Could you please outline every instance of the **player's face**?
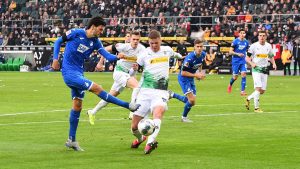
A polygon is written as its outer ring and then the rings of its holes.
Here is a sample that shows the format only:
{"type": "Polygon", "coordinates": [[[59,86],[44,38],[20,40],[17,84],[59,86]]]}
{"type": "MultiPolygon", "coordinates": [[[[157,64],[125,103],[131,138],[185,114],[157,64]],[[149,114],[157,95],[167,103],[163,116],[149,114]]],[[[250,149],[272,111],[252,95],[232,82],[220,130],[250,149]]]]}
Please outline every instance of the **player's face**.
{"type": "Polygon", "coordinates": [[[140,36],[138,35],[131,35],[130,41],[131,45],[131,47],[136,48],[138,45],[140,41],[140,36]]]}
{"type": "Polygon", "coordinates": [[[155,38],[157,39],[149,39],[149,44],[151,49],[155,52],[159,51],[160,50],[161,40],[160,38],[155,38]]]}
{"type": "Polygon", "coordinates": [[[240,39],[244,39],[246,35],[245,31],[240,31],[239,34],[240,39]]]}
{"type": "Polygon", "coordinates": [[[130,41],[130,37],[131,37],[129,33],[127,33],[125,37],[125,43],[129,43],[130,41]]]}
{"type": "Polygon", "coordinates": [[[102,32],[104,31],[105,27],[106,26],[100,25],[99,26],[95,27],[97,26],[93,26],[92,32],[93,32],[94,37],[99,37],[102,32]]]}
{"type": "Polygon", "coordinates": [[[194,47],[194,49],[197,55],[198,55],[202,52],[203,48],[203,43],[198,43],[200,44],[195,44],[194,47]]]}
{"type": "Polygon", "coordinates": [[[259,33],[258,38],[260,43],[263,44],[266,42],[266,37],[267,39],[266,33],[259,33]]]}

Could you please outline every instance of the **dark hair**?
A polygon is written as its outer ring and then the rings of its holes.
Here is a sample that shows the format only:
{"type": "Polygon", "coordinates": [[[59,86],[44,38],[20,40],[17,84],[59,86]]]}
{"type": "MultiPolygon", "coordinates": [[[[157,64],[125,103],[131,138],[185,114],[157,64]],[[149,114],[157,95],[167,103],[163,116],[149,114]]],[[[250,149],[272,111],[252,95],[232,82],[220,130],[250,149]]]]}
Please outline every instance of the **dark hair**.
{"type": "Polygon", "coordinates": [[[130,35],[133,35],[140,36],[140,31],[135,30],[131,32],[130,31],[130,35]]]}
{"type": "Polygon", "coordinates": [[[96,16],[98,17],[94,17],[90,19],[88,23],[87,28],[88,29],[93,25],[97,27],[100,25],[106,26],[106,23],[102,17],[96,16]]]}
{"type": "Polygon", "coordinates": [[[258,34],[261,33],[265,33],[263,34],[267,35],[266,31],[262,30],[260,30],[259,32],[258,30],[258,34]]]}
{"type": "Polygon", "coordinates": [[[203,43],[203,40],[197,39],[194,41],[194,45],[198,44],[203,43]]]}
{"type": "Polygon", "coordinates": [[[149,39],[154,39],[161,38],[161,35],[159,31],[155,30],[151,30],[148,36],[149,39]]]}
{"type": "Polygon", "coordinates": [[[244,32],[246,31],[242,28],[239,30],[239,33],[243,31],[244,32]]]}

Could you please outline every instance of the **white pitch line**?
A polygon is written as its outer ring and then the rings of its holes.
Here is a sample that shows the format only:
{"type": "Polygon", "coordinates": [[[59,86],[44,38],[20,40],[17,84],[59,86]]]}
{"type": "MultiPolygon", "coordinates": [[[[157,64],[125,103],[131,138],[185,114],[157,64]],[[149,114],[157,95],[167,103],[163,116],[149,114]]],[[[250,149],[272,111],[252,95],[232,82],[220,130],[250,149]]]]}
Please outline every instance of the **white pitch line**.
{"type": "MultiPolygon", "coordinates": [[[[198,114],[190,115],[188,116],[201,117],[219,117],[224,116],[241,115],[260,115],[269,114],[286,113],[293,113],[298,112],[300,111],[295,111],[290,110],[286,111],[271,112],[255,113],[245,113],[241,112],[235,113],[231,113],[213,114],[198,114]]],[[[14,123],[0,124],[0,126],[4,126],[21,125],[40,124],[44,124],[61,123],[67,123],[70,121],[48,121],[44,122],[30,122],[14,123]]],[[[121,118],[117,118],[115,119],[99,119],[96,121],[116,121],[125,120],[127,119],[121,118]]],[[[165,118],[178,118],[182,116],[180,116],[165,116],[165,118]]],[[[85,120],[83,119],[79,121],[87,122],[89,120],[85,120]]]]}
{"type": "MultiPolygon", "coordinates": [[[[43,111],[29,112],[9,113],[5,114],[0,114],[0,117],[9,116],[25,115],[30,114],[48,113],[57,112],[68,112],[71,110],[69,109],[62,109],[58,110],[47,110],[43,111]]],[[[244,106],[241,104],[215,104],[209,105],[205,104],[207,105],[195,105],[195,107],[211,107],[228,106],[244,106]]],[[[300,105],[300,103],[276,103],[277,106],[278,105],[300,105]]],[[[104,109],[110,110],[115,109],[125,109],[121,107],[108,107],[104,109]]],[[[183,107],[184,105],[183,103],[182,105],[174,106],[167,106],[170,107],[183,107]]],[[[264,105],[274,105],[275,103],[264,103],[264,105]]],[[[84,108],[86,109],[82,109],[82,111],[85,111],[91,109],[93,108],[84,108]]]]}

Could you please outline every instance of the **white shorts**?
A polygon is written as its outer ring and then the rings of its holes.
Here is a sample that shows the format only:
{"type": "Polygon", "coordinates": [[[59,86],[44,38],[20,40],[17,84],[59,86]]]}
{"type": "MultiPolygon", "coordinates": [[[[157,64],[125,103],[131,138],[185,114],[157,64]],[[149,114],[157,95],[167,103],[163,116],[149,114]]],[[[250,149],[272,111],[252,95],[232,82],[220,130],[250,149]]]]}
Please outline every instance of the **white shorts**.
{"type": "Polygon", "coordinates": [[[136,103],[141,105],[139,109],[138,110],[134,112],[134,114],[142,117],[146,117],[149,113],[153,111],[153,107],[154,108],[157,106],[162,106],[165,108],[165,112],[168,108],[167,104],[169,96],[168,91],[164,90],[154,89],[145,88],[141,88],[141,89],[138,95],[136,103]]]}
{"type": "Polygon", "coordinates": [[[259,87],[263,89],[261,90],[266,90],[267,84],[268,75],[266,74],[256,72],[252,72],[252,75],[254,84],[254,88],[259,87]]]}
{"type": "Polygon", "coordinates": [[[114,83],[111,88],[111,90],[118,91],[118,92],[122,92],[126,86],[127,84],[127,82],[130,77],[131,76],[127,73],[119,71],[114,71],[113,75],[114,83]]]}

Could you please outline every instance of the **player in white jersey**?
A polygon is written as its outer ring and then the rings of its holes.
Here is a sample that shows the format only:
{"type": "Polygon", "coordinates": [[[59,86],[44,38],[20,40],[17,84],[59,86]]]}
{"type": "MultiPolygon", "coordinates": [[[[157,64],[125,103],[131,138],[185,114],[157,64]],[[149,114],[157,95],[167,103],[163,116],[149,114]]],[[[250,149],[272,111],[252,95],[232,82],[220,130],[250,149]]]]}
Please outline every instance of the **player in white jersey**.
{"type": "Polygon", "coordinates": [[[247,63],[251,64],[252,70],[252,76],[253,78],[255,91],[250,95],[246,98],[246,102],[245,106],[249,111],[250,104],[250,100],[254,98],[254,108],[255,108],[254,112],[259,112],[257,113],[264,112],[260,109],[259,105],[259,101],[260,95],[264,93],[266,89],[267,85],[268,71],[268,64],[269,59],[272,64],[274,70],[278,69],[277,68],[274,58],[274,54],[272,50],[272,46],[267,41],[266,43],[267,35],[265,31],[259,31],[258,36],[258,42],[252,44],[249,49],[248,52],[248,56],[246,59],[247,63]]]}
{"type": "Polygon", "coordinates": [[[133,117],[131,125],[131,130],[133,134],[136,138],[132,143],[131,148],[138,148],[141,143],[147,139],[146,137],[141,135],[141,134],[138,130],[138,125],[139,121],[145,117],[152,111],[153,117],[153,121],[155,125],[155,130],[153,134],[149,136],[147,142],[146,146],[144,150],[145,154],[148,154],[156,148],[158,143],[156,140],[156,138],[160,130],[161,122],[164,112],[168,109],[167,104],[169,97],[168,89],[169,73],[169,63],[170,57],[181,58],[183,57],[181,55],[173,51],[171,47],[167,46],[161,46],[161,36],[159,32],[153,29],[148,35],[150,48],[149,47],[141,53],[137,60],[138,64],[143,67],[143,70],[141,88],[136,101],[137,104],[142,104],[138,111],[135,111],[133,117]]]}
{"type": "MultiPolygon", "coordinates": [[[[114,84],[113,84],[109,93],[114,96],[118,96],[124,89],[126,87],[133,89],[131,100],[131,102],[135,102],[137,94],[138,94],[139,90],[139,86],[138,82],[135,77],[135,76],[138,66],[136,62],[138,54],[139,53],[146,49],[145,48],[142,44],[138,43],[140,42],[140,33],[137,31],[133,31],[130,35],[130,43],[117,43],[116,45],[112,45],[105,48],[106,50],[111,51],[115,51],[119,52],[124,53],[125,57],[122,59],[118,60],[113,74],[114,84]]],[[[101,100],[92,110],[88,110],[89,121],[91,125],[94,125],[96,113],[108,104],[108,102],[101,100]]],[[[102,65],[103,61],[101,60],[97,66],[99,69],[104,66],[102,65]]]]}

